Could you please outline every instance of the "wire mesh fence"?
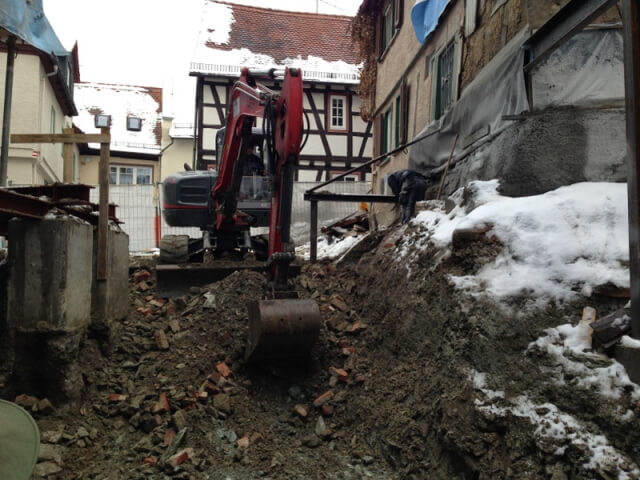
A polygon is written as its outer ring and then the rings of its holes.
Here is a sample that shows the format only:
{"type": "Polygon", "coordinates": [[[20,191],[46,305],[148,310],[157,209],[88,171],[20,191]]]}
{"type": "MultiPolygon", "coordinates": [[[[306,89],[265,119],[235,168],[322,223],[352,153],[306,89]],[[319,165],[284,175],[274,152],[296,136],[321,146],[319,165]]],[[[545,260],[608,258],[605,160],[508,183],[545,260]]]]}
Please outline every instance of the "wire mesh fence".
{"type": "MultiPolygon", "coordinates": [[[[162,184],[156,185],[111,185],[109,189],[110,202],[117,205],[116,215],[123,222],[122,229],[130,236],[129,247],[131,252],[147,251],[156,248],[161,237],[168,234],[186,234],[195,238],[200,236],[200,230],[196,228],[170,227],[161,216],[162,194],[162,184]]],[[[309,242],[310,203],[304,200],[304,192],[318,185],[316,182],[296,182],[294,186],[292,202],[292,237],[296,244],[309,242]]],[[[358,211],[359,205],[353,202],[344,203],[336,202],[319,202],[318,207],[319,226],[334,222],[358,211]]],[[[364,194],[370,191],[370,182],[335,182],[327,187],[327,191],[334,193],[351,193],[364,194]]],[[[91,190],[91,201],[98,204],[99,186],[91,190]]],[[[254,233],[266,233],[266,229],[255,229],[254,233]]]]}

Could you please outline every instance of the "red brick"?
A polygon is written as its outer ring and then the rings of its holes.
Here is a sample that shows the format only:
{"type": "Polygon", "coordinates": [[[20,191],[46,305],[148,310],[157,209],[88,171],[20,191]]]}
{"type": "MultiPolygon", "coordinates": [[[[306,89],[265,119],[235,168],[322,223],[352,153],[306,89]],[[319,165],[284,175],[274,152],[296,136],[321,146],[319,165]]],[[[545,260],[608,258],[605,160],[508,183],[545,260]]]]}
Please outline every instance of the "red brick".
{"type": "Polygon", "coordinates": [[[145,300],[148,302],[152,301],[154,298],[154,296],[153,295],[149,295],[145,297],[145,300]]]}
{"type": "Polygon", "coordinates": [[[166,350],[169,349],[169,344],[165,333],[163,330],[159,330],[155,332],[154,336],[158,349],[162,350],[166,350]]]}
{"type": "Polygon", "coordinates": [[[170,404],[167,397],[166,393],[162,392],[164,393],[160,393],[159,399],[157,403],[152,407],[152,413],[157,414],[155,413],[160,413],[169,412],[170,410],[170,404]]]}
{"type": "Polygon", "coordinates": [[[171,466],[176,467],[187,461],[194,456],[194,450],[191,448],[187,448],[183,450],[170,457],[168,462],[171,466]]]}
{"type": "Polygon", "coordinates": [[[332,375],[334,375],[342,382],[346,382],[348,378],[348,373],[343,369],[342,368],[330,367],[330,371],[332,375]]]}
{"type": "Polygon", "coordinates": [[[113,403],[117,402],[126,401],[127,397],[126,395],[120,394],[110,394],[108,398],[108,401],[113,403]]]}
{"type": "Polygon", "coordinates": [[[227,378],[231,375],[231,371],[229,367],[223,361],[216,366],[217,371],[225,378],[227,378]]]}
{"type": "Polygon", "coordinates": [[[344,356],[349,356],[355,353],[356,351],[357,350],[353,347],[343,347],[341,350],[341,355],[344,356]]]}
{"type": "Polygon", "coordinates": [[[168,303],[166,307],[166,314],[169,316],[175,315],[176,313],[176,307],[174,303],[168,303]]]}
{"type": "Polygon", "coordinates": [[[308,416],[308,408],[305,406],[301,404],[297,404],[296,406],[295,404],[294,410],[300,417],[305,418],[308,416]]]}
{"type": "Polygon", "coordinates": [[[163,443],[165,446],[169,446],[172,442],[176,435],[176,431],[172,428],[169,428],[165,431],[163,443]]]}
{"type": "Polygon", "coordinates": [[[331,305],[339,310],[343,312],[347,312],[350,310],[348,306],[344,300],[340,295],[336,294],[331,297],[331,305]]]}
{"type": "Polygon", "coordinates": [[[313,401],[313,405],[316,407],[320,407],[329,401],[334,397],[334,393],[331,389],[318,397],[313,401]]]}
{"type": "Polygon", "coordinates": [[[204,389],[209,392],[214,394],[221,393],[222,391],[222,389],[216,385],[210,382],[206,382],[205,386],[204,384],[204,389]]]}
{"type": "Polygon", "coordinates": [[[157,461],[157,457],[155,456],[149,456],[145,458],[144,458],[142,463],[147,465],[154,466],[156,465],[157,461]]]}
{"type": "Polygon", "coordinates": [[[137,283],[148,280],[152,277],[152,274],[146,270],[140,270],[134,273],[134,282],[137,283]]]}
{"type": "Polygon", "coordinates": [[[33,407],[33,405],[37,404],[38,400],[36,397],[29,396],[25,394],[21,394],[15,398],[14,403],[24,408],[29,408],[33,407]]]}
{"type": "Polygon", "coordinates": [[[322,414],[325,416],[329,416],[333,415],[334,407],[328,404],[324,404],[321,408],[322,414]]]}
{"type": "Polygon", "coordinates": [[[137,284],[138,291],[139,290],[143,292],[144,292],[148,291],[150,287],[148,285],[145,281],[143,281],[137,284]]]}
{"type": "Polygon", "coordinates": [[[210,373],[207,378],[212,382],[217,385],[221,381],[222,377],[217,371],[210,373]]]}

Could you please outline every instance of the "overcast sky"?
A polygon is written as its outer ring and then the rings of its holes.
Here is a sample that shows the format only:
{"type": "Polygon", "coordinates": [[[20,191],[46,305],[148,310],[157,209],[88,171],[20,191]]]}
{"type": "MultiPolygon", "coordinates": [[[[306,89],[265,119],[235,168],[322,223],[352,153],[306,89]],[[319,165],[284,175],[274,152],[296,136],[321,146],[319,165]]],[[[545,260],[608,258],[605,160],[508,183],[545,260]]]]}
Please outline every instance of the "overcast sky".
{"type": "MultiPolygon", "coordinates": [[[[45,14],[65,47],[70,48],[78,41],[81,81],[161,87],[165,89],[165,99],[169,98],[172,91],[176,106],[174,114],[178,117],[191,115],[194,81],[188,77],[189,62],[191,61],[200,24],[200,13],[205,0],[43,0],[45,14]],[[190,103],[189,108],[179,107],[185,102],[190,103]]],[[[363,0],[229,0],[229,3],[252,5],[268,8],[315,12],[317,6],[319,13],[354,15],[363,0]]],[[[165,101],[165,111],[170,110],[170,100],[165,101]]],[[[179,121],[193,121],[189,117],[179,121]]]]}

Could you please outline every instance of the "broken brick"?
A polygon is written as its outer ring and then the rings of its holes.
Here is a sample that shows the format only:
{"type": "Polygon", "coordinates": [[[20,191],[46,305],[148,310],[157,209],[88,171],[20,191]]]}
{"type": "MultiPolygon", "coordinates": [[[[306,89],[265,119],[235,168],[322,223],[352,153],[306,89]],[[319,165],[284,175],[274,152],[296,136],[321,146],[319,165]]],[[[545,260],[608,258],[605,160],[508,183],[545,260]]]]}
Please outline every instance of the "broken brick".
{"type": "Polygon", "coordinates": [[[154,336],[158,349],[163,350],[165,350],[169,349],[169,345],[165,332],[162,330],[157,330],[154,335],[154,336]]]}
{"type": "Polygon", "coordinates": [[[138,291],[139,290],[143,292],[144,292],[148,291],[150,287],[149,286],[145,281],[143,281],[137,284],[138,291]]]}
{"type": "Polygon", "coordinates": [[[329,401],[334,397],[334,393],[331,389],[318,397],[313,401],[313,405],[316,407],[320,407],[329,401]]]}
{"type": "Polygon", "coordinates": [[[322,414],[325,416],[329,416],[333,415],[334,407],[328,404],[324,404],[321,408],[322,414]]]}
{"type": "Polygon", "coordinates": [[[127,397],[126,395],[120,394],[110,394],[108,398],[108,401],[112,403],[126,401],[127,397]]]}
{"type": "Polygon", "coordinates": [[[221,393],[222,389],[216,385],[210,382],[206,382],[204,386],[204,390],[214,394],[221,393]]]}
{"type": "Polygon", "coordinates": [[[29,396],[25,394],[24,394],[17,396],[14,401],[16,404],[24,408],[31,408],[38,403],[38,399],[35,397],[29,396]]]}
{"type": "Polygon", "coordinates": [[[156,465],[157,461],[157,457],[155,456],[149,456],[144,458],[142,463],[147,465],[154,466],[156,465]]]}
{"type": "Polygon", "coordinates": [[[343,347],[340,352],[342,356],[349,356],[355,353],[356,351],[354,347],[343,347]]]}
{"type": "Polygon", "coordinates": [[[305,418],[307,417],[309,412],[307,407],[301,404],[297,404],[296,406],[295,404],[294,410],[300,417],[305,418]]]}
{"type": "Polygon", "coordinates": [[[139,283],[147,280],[151,278],[153,276],[152,275],[149,271],[145,270],[139,270],[134,274],[133,278],[135,283],[139,283]]]}
{"type": "Polygon", "coordinates": [[[170,457],[168,462],[171,466],[176,467],[187,461],[194,456],[194,450],[191,448],[187,448],[183,450],[170,457]]]}
{"type": "Polygon", "coordinates": [[[344,382],[346,382],[348,378],[348,372],[341,368],[331,367],[330,367],[329,371],[330,370],[331,374],[337,377],[339,381],[344,382]]]}
{"type": "Polygon", "coordinates": [[[163,443],[165,446],[169,446],[173,441],[176,436],[176,432],[177,431],[172,428],[168,428],[165,432],[164,436],[163,443]]]}
{"type": "Polygon", "coordinates": [[[170,303],[166,305],[166,309],[165,311],[167,316],[171,316],[176,314],[176,306],[174,303],[170,303]]]}
{"type": "Polygon", "coordinates": [[[237,444],[239,448],[248,448],[250,444],[250,440],[248,436],[247,437],[246,435],[239,439],[238,438],[237,444]]]}
{"type": "Polygon", "coordinates": [[[152,407],[152,413],[156,414],[159,413],[169,412],[170,410],[170,406],[166,393],[162,392],[164,393],[160,393],[159,399],[157,403],[152,407]]]}
{"type": "Polygon", "coordinates": [[[231,371],[229,367],[223,361],[216,366],[217,371],[225,378],[227,378],[231,375],[231,371]]]}

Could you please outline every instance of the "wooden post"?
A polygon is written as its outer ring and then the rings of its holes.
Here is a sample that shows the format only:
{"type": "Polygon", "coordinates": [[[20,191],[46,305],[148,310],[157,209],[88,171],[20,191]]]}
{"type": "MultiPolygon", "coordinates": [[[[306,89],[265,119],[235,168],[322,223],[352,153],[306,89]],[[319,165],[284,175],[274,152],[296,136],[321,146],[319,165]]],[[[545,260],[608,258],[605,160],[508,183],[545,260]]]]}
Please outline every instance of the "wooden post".
{"type": "Polygon", "coordinates": [[[317,243],[318,209],[318,200],[310,200],[310,211],[311,215],[310,228],[310,263],[316,263],[317,259],[317,243]]]}
{"type": "MultiPolygon", "coordinates": [[[[98,281],[107,280],[108,244],[109,220],[109,176],[110,144],[104,141],[100,146],[99,175],[99,213],[98,236],[97,268],[96,277],[98,281]]],[[[109,135],[110,129],[107,127],[101,129],[102,135],[109,135]]]]}
{"type": "Polygon", "coordinates": [[[628,196],[631,293],[631,332],[633,338],[640,339],[640,146],[639,142],[640,134],[640,0],[623,0],[622,4],[624,33],[626,117],[628,196]]]}
{"type": "MultiPolygon", "coordinates": [[[[74,179],[73,156],[73,143],[64,143],[63,156],[63,183],[73,183],[74,179]]],[[[64,131],[65,134],[71,134],[74,132],[73,128],[65,128],[64,131]]]]}

